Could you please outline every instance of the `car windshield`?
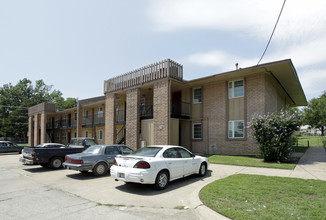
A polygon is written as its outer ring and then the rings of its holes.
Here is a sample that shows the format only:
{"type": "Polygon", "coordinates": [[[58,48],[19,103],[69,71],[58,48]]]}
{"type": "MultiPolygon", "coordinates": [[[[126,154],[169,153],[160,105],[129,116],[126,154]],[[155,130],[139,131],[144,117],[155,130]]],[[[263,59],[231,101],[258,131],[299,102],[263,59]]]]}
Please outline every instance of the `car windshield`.
{"type": "Polygon", "coordinates": [[[82,146],[82,140],[80,139],[72,139],[70,143],[70,145],[75,145],[82,146]]]}
{"type": "Polygon", "coordinates": [[[163,147],[143,147],[132,153],[129,155],[136,156],[142,156],[151,157],[155,157],[157,154],[162,148],[163,147]]]}
{"type": "Polygon", "coordinates": [[[92,146],[90,147],[84,151],[83,152],[83,153],[98,154],[99,154],[102,148],[102,146],[92,146]]]}
{"type": "Polygon", "coordinates": [[[42,144],[35,146],[35,147],[39,148],[44,146],[44,144],[42,144]]]}

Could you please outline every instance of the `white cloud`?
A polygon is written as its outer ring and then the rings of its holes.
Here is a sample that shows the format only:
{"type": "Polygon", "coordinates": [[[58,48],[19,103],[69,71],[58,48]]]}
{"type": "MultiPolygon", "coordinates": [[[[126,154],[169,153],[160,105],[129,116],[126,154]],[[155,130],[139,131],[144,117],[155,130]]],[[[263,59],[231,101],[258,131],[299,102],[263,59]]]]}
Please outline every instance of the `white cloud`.
{"type": "MultiPolygon", "coordinates": [[[[245,1],[241,0],[181,0],[167,0],[163,1],[150,1],[149,14],[156,30],[161,31],[201,30],[205,29],[234,32],[239,32],[247,34],[264,41],[270,34],[275,23],[284,0],[269,0],[265,1],[253,0],[249,0],[245,1]]],[[[290,40],[295,41],[323,33],[326,33],[326,16],[324,16],[326,8],[326,1],[322,0],[314,0],[310,1],[302,0],[294,0],[286,2],[277,30],[277,35],[274,40],[290,40]]]]}
{"type": "Polygon", "coordinates": [[[326,90],[325,84],[326,80],[326,69],[306,69],[308,70],[304,70],[299,73],[299,77],[307,98],[309,100],[312,98],[320,96],[322,92],[326,90]]]}
{"type": "Polygon", "coordinates": [[[192,54],[181,59],[182,63],[188,63],[203,66],[219,67],[220,71],[228,71],[231,69],[235,68],[235,63],[239,63],[240,67],[245,67],[255,65],[252,63],[257,62],[257,59],[250,59],[242,57],[219,50],[214,50],[212,51],[197,53],[192,54]]]}

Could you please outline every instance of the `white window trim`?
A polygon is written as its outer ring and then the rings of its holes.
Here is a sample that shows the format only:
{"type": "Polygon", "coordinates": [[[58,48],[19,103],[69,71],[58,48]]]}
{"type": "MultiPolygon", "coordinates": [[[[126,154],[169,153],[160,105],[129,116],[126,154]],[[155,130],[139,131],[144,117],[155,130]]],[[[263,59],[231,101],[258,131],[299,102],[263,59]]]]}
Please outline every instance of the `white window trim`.
{"type": "Polygon", "coordinates": [[[202,100],[202,87],[195,87],[197,88],[193,88],[193,104],[197,104],[202,103],[202,101],[198,101],[199,100],[195,99],[195,90],[197,89],[201,89],[201,100],[202,100]]]}
{"type": "Polygon", "coordinates": [[[244,97],[244,80],[242,79],[238,79],[240,80],[236,80],[230,81],[228,83],[228,93],[229,93],[228,95],[229,99],[244,97]],[[237,96],[235,97],[234,95],[235,91],[234,93],[235,86],[234,88],[234,83],[238,81],[243,81],[243,95],[241,96],[237,96]],[[229,85],[231,82],[232,84],[232,93],[230,96],[229,85]]]}
{"type": "Polygon", "coordinates": [[[195,140],[202,140],[203,132],[203,130],[202,123],[193,123],[192,128],[192,139],[195,140]],[[201,125],[201,137],[200,138],[196,138],[194,137],[195,135],[194,131],[195,133],[195,125],[201,125]]]}
{"type": "Polygon", "coordinates": [[[228,123],[228,138],[231,139],[243,139],[245,135],[245,131],[244,120],[230,120],[228,123]],[[234,126],[235,122],[242,122],[243,124],[243,136],[241,137],[235,137],[235,131],[234,126]],[[232,135],[231,138],[229,134],[230,126],[230,121],[232,124],[232,135]]]}
{"type": "Polygon", "coordinates": [[[98,140],[103,140],[103,131],[102,129],[100,130],[98,130],[98,140]],[[100,135],[100,131],[102,134],[102,135],[100,135]],[[101,136],[102,136],[102,137],[101,138],[101,136]]]}

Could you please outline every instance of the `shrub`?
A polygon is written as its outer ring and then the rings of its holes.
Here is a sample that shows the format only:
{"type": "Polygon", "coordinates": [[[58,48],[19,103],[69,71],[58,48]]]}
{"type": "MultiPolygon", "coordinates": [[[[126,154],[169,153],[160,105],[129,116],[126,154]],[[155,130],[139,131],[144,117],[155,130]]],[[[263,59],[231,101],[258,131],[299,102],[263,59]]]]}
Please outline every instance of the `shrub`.
{"type": "Polygon", "coordinates": [[[326,137],[325,136],[321,136],[321,141],[323,145],[323,146],[326,150],[326,137]]]}
{"type": "Polygon", "coordinates": [[[259,144],[261,153],[265,161],[270,162],[283,162],[287,160],[289,155],[292,150],[292,142],[291,138],[292,134],[300,128],[301,122],[301,115],[294,111],[290,109],[286,110],[283,110],[278,113],[274,113],[265,115],[255,115],[249,125],[252,130],[252,135],[256,140],[259,144]]]}

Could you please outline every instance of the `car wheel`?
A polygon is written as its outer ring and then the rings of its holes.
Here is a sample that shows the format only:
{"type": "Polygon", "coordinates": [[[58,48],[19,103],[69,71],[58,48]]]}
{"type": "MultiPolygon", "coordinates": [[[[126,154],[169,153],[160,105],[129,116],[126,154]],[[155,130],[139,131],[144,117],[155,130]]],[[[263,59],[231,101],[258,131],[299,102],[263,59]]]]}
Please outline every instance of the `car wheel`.
{"type": "Polygon", "coordinates": [[[41,163],[40,165],[43,167],[48,167],[49,165],[49,163],[41,163]]]}
{"type": "Polygon", "coordinates": [[[155,181],[154,188],[160,190],[162,190],[166,188],[168,184],[169,180],[169,175],[167,171],[163,170],[164,171],[160,171],[157,176],[155,181]]]}
{"type": "Polygon", "coordinates": [[[205,176],[207,171],[207,167],[206,163],[202,163],[199,170],[199,175],[200,177],[205,176]]]}
{"type": "Polygon", "coordinates": [[[108,167],[105,163],[101,162],[102,163],[98,163],[93,169],[93,172],[95,176],[101,176],[107,173],[108,167]]]}
{"type": "Polygon", "coordinates": [[[52,158],[50,162],[50,167],[54,169],[58,169],[62,167],[63,160],[59,157],[54,157],[56,158],[52,158]]]}

